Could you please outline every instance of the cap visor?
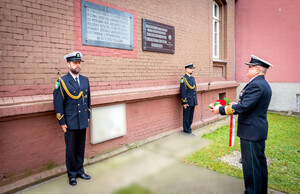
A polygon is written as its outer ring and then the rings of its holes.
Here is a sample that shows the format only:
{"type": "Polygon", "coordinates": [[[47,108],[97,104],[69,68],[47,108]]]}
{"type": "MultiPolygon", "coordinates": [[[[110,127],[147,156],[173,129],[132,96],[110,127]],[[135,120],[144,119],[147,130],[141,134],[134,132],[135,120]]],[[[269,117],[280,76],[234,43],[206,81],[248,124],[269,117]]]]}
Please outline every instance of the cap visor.
{"type": "Polygon", "coordinates": [[[247,65],[253,66],[258,64],[252,63],[244,63],[247,65]]]}
{"type": "Polygon", "coordinates": [[[70,61],[75,62],[77,61],[84,62],[83,60],[79,59],[71,59],[69,60],[68,59],[68,63],[70,61]]]}

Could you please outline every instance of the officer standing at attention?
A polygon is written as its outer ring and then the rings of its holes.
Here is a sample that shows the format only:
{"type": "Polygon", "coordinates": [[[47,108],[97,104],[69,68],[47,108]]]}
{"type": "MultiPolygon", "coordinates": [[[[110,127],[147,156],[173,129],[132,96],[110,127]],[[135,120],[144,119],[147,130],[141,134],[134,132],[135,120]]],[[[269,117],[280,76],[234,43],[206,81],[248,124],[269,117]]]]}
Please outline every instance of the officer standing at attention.
{"type": "Polygon", "coordinates": [[[180,85],[180,89],[181,99],[183,107],[183,132],[193,135],[191,127],[193,119],[195,106],[198,105],[197,100],[196,82],[192,74],[195,68],[193,64],[189,64],[185,66],[185,72],[186,74],[181,78],[180,85]]]}
{"type": "Polygon", "coordinates": [[[86,129],[89,125],[90,111],[90,106],[91,102],[89,82],[88,78],[79,74],[81,69],[82,55],[80,52],[73,52],[63,57],[67,62],[69,72],[57,80],[53,94],[53,101],[57,119],[64,133],[66,148],[66,162],[67,172],[69,180],[69,184],[73,186],[77,185],[76,176],[86,180],[91,178],[89,175],[85,174],[83,166],[86,134],[86,129]]]}
{"type": "Polygon", "coordinates": [[[220,113],[222,115],[226,115],[239,114],[238,121],[238,129],[237,134],[240,138],[243,172],[244,175],[245,193],[254,194],[267,194],[268,184],[268,176],[267,163],[265,153],[265,140],[267,139],[268,127],[267,112],[271,98],[272,92],[268,83],[265,79],[265,75],[271,64],[251,54],[251,62],[246,63],[249,67],[247,76],[250,80],[249,82],[240,93],[238,103],[232,103],[231,105],[223,106],[217,105],[212,111],[216,113],[220,113]]]}

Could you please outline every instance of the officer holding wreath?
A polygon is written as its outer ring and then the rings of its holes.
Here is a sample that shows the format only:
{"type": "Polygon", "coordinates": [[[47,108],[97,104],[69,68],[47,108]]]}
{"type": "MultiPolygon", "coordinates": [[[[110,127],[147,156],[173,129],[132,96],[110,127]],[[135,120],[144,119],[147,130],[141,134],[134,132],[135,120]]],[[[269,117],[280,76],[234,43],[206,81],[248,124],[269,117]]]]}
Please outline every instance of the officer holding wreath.
{"type": "Polygon", "coordinates": [[[212,111],[217,114],[228,115],[238,114],[238,128],[237,135],[240,139],[241,150],[243,171],[245,188],[245,193],[252,194],[267,194],[268,190],[268,172],[265,151],[265,141],[267,140],[268,132],[268,127],[267,112],[271,100],[272,92],[271,88],[265,78],[268,68],[273,66],[272,64],[256,56],[252,55],[249,63],[245,63],[248,65],[248,71],[247,75],[250,81],[241,92],[239,96],[239,102],[224,106],[216,105],[212,111]]]}

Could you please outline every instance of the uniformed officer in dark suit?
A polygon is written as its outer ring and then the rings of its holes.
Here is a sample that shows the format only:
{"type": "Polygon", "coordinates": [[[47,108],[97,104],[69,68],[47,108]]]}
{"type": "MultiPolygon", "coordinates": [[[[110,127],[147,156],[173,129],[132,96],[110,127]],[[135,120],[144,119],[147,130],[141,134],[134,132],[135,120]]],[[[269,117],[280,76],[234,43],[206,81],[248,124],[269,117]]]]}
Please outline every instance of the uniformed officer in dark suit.
{"type": "Polygon", "coordinates": [[[77,184],[76,177],[79,177],[83,179],[90,179],[89,175],[85,174],[83,166],[86,134],[86,129],[89,125],[90,111],[90,106],[91,102],[89,82],[88,78],[79,74],[81,69],[82,55],[80,52],[73,52],[63,57],[67,61],[69,72],[65,75],[59,78],[56,82],[53,94],[53,101],[57,119],[62,128],[65,136],[66,152],[66,164],[69,182],[73,186],[77,184]]]}
{"type": "Polygon", "coordinates": [[[268,129],[267,111],[271,98],[272,92],[268,83],[265,79],[265,75],[268,68],[273,65],[251,54],[251,62],[246,63],[249,67],[247,76],[250,80],[241,92],[239,96],[239,101],[240,102],[225,106],[218,106],[214,107],[213,112],[225,115],[239,114],[238,121],[238,129],[237,134],[240,138],[242,160],[244,179],[246,193],[266,194],[268,185],[268,176],[267,163],[265,153],[265,140],[267,139],[268,129]]]}
{"type": "Polygon", "coordinates": [[[193,135],[191,127],[193,119],[195,106],[198,105],[197,100],[197,96],[196,83],[194,78],[192,74],[195,68],[193,64],[189,64],[185,66],[185,70],[186,74],[181,78],[180,83],[180,89],[181,99],[183,107],[183,132],[193,135]]]}

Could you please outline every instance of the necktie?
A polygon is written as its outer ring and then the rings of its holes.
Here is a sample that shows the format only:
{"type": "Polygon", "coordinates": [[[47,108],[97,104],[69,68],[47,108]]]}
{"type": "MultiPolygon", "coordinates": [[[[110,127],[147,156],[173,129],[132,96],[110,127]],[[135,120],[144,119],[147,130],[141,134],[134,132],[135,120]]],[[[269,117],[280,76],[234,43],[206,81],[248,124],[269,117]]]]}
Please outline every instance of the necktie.
{"type": "Polygon", "coordinates": [[[77,76],[75,79],[75,80],[78,85],[79,86],[80,86],[78,80],[77,76]]]}

